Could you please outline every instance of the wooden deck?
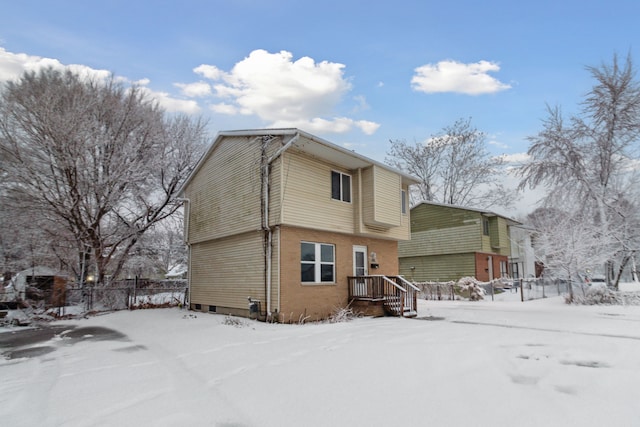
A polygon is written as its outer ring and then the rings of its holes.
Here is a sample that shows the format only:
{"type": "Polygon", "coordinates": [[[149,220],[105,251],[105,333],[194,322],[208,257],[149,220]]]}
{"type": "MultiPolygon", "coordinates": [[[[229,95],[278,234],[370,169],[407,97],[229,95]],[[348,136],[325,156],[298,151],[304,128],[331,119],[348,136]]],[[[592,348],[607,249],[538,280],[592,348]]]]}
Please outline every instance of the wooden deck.
{"type": "Polygon", "coordinates": [[[367,301],[371,303],[382,305],[386,313],[396,316],[411,317],[417,316],[417,294],[420,290],[401,276],[369,275],[365,276],[348,276],[349,292],[349,301],[367,301]]]}

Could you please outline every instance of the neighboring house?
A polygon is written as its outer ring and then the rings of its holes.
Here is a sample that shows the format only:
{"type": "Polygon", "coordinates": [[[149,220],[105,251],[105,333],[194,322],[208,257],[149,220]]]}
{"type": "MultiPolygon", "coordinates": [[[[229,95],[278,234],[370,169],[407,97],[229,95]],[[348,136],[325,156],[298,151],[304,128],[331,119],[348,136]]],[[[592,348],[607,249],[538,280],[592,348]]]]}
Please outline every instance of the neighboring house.
{"type": "Polygon", "coordinates": [[[415,178],[297,129],[265,129],[221,132],[180,191],[185,201],[185,234],[189,249],[189,269],[190,309],[283,321],[313,320],[325,318],[338,308],[346,307],[353,300],[367,300],[371,303],[390,298],[391,289],[406,295],[407,284],[398,276],[397,242],[409,239],[408,185],[418,183],[415,178]]]}
{"type": "Polygon", "coordinates": [[[36,300],[43,301],[47,305],[57,306],[62,304],[66,290],[67,278],[64,274],[50,268],[43,266],[35,266],[17,273],[3,289],[0,289],[0,302],[11,302],[28,300],[36,300]]]}
{"type": "Polygon", "coordinates": [[[418,282],[427,281],[444,281],[457,280],[463,277],[474,277],[481,282],[509,275],[509,257],[512,253],[508,227],[521,224],[513,220],[490,211],[429,202],[422,202],[411,209],[411,241],[399,242],[400,273],[408,279],[418,282]]]}
{"type": "Polygon", "coordinates": [[[538,273],[536,269],[536,263],[534,250],[532,244],[532,236],[536,230],[531,227],[520,224],[512,224],[509,228],[511,244],[510,265],[510,274],[513,279],[528,278],[533,278],[538,277],[538,273]]]}

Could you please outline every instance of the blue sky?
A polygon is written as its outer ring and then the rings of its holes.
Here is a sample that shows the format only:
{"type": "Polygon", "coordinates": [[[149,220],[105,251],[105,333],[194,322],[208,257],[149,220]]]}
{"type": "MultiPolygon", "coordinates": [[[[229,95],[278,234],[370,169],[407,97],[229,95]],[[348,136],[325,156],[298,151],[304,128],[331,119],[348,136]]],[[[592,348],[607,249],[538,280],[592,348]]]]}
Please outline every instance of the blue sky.
{"type": "Polygon", "coordinates": [[[527,150],[526,137],[539,131],[546,104],[560,105],[567,114],[573,112],[593,83],[584,67],[611,61],[613,54],[638,56],[640,2],[628,0],[590,1],[460,1],[438,2],[397,0],[393,2],[259,0],[207,1],[4,1],[0,12],[0,81],[14,78],[23,71],[44,65],[73,66],[99,73],[112,72],[130,82],[141,84],[168,109],[208,117],[212,136],[216,131],[277,126],[295,126],[383,162],[390,139],[424,140],[460,118],[471,118],[473,124],[488,135],[491,153],[517,156],[527,150]]]}

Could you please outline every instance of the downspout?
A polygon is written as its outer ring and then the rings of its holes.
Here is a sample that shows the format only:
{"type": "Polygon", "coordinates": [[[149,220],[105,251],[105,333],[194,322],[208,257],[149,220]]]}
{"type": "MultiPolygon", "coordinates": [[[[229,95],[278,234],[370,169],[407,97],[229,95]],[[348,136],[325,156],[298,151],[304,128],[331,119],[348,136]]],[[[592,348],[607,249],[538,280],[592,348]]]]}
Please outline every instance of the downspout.
{"type": "Polygon", "coordinates": [[[182,201],[185,208],[184,217],[184,230],[183,243],[187,245],[188,251],[187,281],[188,298],[188,302],[189,306],[184,308],[190,309],[191,299],[191,294],[192,258],[192,250],[191,246],[189,242],[190,208],[191,204],[190,199],[186,198],[175,198],[179,201],[182,201]]]}
{"type": "Polygon", "coordinates": [[[263,137],[262,156],[263,159],[261,168],[262,184],[263,218],[262,229],[266,234],[265,263],[265,280],[267,307],[267,317],[272,316],[272,308],[271,295],[272,281],[271,277],[272,269],[272,247],[273,231],[269,223],[269,191],[270,167],[273,162],[281,156],[284,151],[285,151],[299,139],[299,133],[296,133],[288,142],[277,150],[271,157],[267,158],[266,155],[267,144],[273,140],[267,136],[263,137]]]}

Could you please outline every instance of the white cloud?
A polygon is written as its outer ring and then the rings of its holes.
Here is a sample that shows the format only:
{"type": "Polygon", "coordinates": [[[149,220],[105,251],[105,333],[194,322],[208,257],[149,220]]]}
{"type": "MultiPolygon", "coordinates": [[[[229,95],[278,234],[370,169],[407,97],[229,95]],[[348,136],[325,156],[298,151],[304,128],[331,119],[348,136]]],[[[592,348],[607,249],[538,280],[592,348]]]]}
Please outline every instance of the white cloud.
{"type": "Polygon", "coordinates": [[[186,96],[191,97],[204,97],[212,94],[211,87],[208,83],[204,82],[197,82],[189,84],[176,83],[175,86],[181,89],[182,93],[186,96]]]}
{"type": "MultiPolygon", "coordinates": [[[[210,107],[215,112],[227,114],[252,114],[269,123],[271,127],[298,127],[311,131],[327,133],[343,133],[356,128],[367,134],[374,133],[380,125],[369,121],[358,121],[344,117],[333,117],[336,107],[351,88],[350,82],[343,77],[344,65],[325,61],[316,63],[311,57],[305,57],[295,60],[290,52],[284,51],[272,53],[259,49],[251,52],[248,57],[235,64],[228,73],[213,65],[204,64],[195,68],[194,72],[212,81],[213,96],[221,101],[214,104],[210,107]]],[[[360,107],[366,106],[366,102],[361,98],[360,107]]]]}
{"type": "Polygon", "coordinates": [[[17,80],[25,71],[36,71],[42,68],[50,67],[58,69],[62,69],[66,68],[84,77],[90,77],[100,79],[108,78],[111,74],[108,70],[98,70],[79,64],[64,65],[55,59],[29,55],[22,53],[16,54],[8,51],[0,47],[0,81],[17,80]]]}
{"type": "Polygon", "coordinates": [[[497,92],[511,88],[511,86],[503,83],[488,74],[490,72],[500,71],[500,67],[496,63],[482,60],[476,63],[466,64],[450,60],[441,61],[436,64],[426,64],[415,69],[415,73],[411,81],[412,88],[417,91],[428,93],[452,92],[473,95],[477,95],[497,92]]]}
{"type": "Polygon", "coordinates": [[[145,87],[141,87],[141,90],[145,92],[149,98],[155,99],[164,110],[171,113],[179,113],[194,114],[199,112],[200,108],[197,102],[193,100],[184,100],[175,98],[165,92],[153,91],[145,87]]]}
{"type": "Polygon", "coordinates": [[[210,65],[203,64],[192,70],[197,74],[199,74],[206,78],[213,80],[217,80],[221,78],[225,74],[221,70],[214,66],[210,65]]]}
{"type": "Polygon", "coordinates": [[[224,103],[217,103],[219,104],[214,104],[209,107],[211,111],[221,114],[231,115],[240,114],[239,110],[234,106],[230,104],[224,103]]]}
{"type": "Polygon", "coordinates": [[[530,157],[527,153],[523,152],[522,153],[506,154],[499,156],[506,164],[510,164],[515,165],[526,163],[530,158],[530,157]]]}
{"type": "Polygon", "coordinates": [[[494,139],[488,141],[488,144],[502,149],[506,149],[510,147],[506,144],[501,142],[494,139]]]}
{"type": "MultiPolygon", "coordinates": [[[[8,81],[18,79],[25,71],[37,71],[42,68],[51,67],[58,69],[68,69],[84,78],[92,78],[100,80],[106,79],[112,75],[111,71],[94,69],[85,65],[75,64],[65,65],[56,59],[39,57],[22,53],[17,54],[9,52],[0,47],[0,82],[8,81]]],[[[168,93],[154,91],[146,87],[150,81],[146,78],[133,82],[123,77],[116,77],[116,79],[125,83],[132,83],[141,87],[147,94],[151,98],[156,99],[161,106],[170,112],[194,113],[200,111],[196,102],[191,100],[182,100],[171,97],[168,93]]]]}
{"type": "Polygon", "coordinates": [[[366,97],[362,95],[358,95],[353,97],[353,99],[357,104],[353,111],[356,112],[368,110],[370,109],[370,107],[366,100],[366,97]]]}
{"type": "Polygon", "coordinates": [[[359,129],[367,135],[371,135],[376,132],[380,125],[376,123],[364,120],[356,121],[352,119],[344,117],[335,117],[331,119],[315,118],[309,119],[289,120],[275,121],[269,126],[274,128],[295,127],[314,133],[345,133],[355,128],[359,129]]]}

